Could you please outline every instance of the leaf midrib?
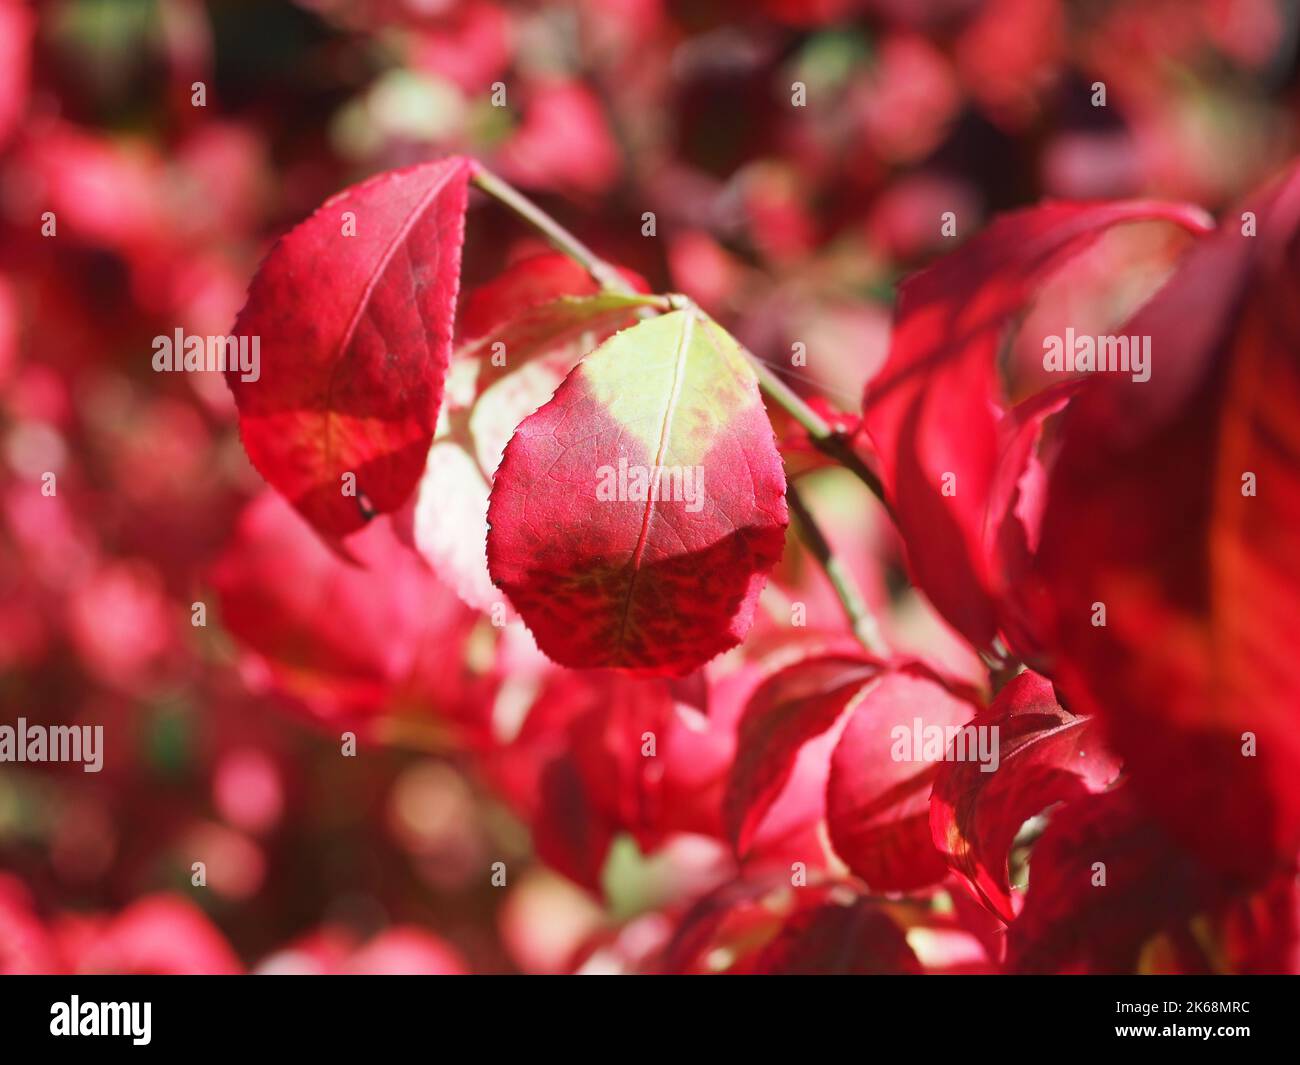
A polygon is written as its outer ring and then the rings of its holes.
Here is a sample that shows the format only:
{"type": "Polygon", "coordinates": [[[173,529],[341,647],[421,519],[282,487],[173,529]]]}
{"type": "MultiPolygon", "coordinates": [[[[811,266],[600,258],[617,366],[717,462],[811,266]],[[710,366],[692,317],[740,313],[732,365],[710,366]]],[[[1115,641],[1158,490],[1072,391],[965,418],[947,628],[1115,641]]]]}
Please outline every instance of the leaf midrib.
{"type": "MultiPolygon", "coordinates": [[[[696,317],[690,310],[682,312],[682,328],[675,357],[672,383],[662,420],[653,469],[661,467],[666,454],[672,423],[681,395],[685,365],[694,332],[696,317]]],[[[651,490],[648,494],[640,532],[629,564],[631,571],[618,633],[618,646],[623,649],[626,645],[626,635],[635,586],[639,575],[656,503],[657,491],[651,490]]]]}

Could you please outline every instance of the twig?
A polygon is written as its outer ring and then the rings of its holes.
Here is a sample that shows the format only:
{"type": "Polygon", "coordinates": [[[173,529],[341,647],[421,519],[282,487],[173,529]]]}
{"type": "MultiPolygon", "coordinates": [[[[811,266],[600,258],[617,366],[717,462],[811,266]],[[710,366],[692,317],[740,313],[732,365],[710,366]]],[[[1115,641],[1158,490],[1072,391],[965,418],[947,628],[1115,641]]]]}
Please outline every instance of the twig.
{"type": "Polygon", "coordinates": [[[476,163],[470,178],[472,184],[508,208],[539,231],[560,251],[585,268],[604,290],[629,295],[639,295],[614,267],[599,257],[580,240],[539,207],[498,176],[476,163]]]}
{"type": "Polygon", "coordinates": [[[871,654],[886,658],[888,652],[876,620],[867,608],[863,596],[854,579],[830,545],[793,482],[787,482],[787,501],[797,519],[800,533],[809,550],[822,566],[848,617],[855,637],[871,654]]]}

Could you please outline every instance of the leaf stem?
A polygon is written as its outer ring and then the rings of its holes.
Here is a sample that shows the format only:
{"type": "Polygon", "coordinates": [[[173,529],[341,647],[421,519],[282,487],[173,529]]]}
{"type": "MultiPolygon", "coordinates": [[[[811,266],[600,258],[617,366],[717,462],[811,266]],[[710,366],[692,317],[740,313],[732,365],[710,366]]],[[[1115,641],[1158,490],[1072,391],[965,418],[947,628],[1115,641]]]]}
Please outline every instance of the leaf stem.
{"type": "Polygon", "coordinates": [[[809,550],[821,565],[844,609],[855,637],[869,652],[879,657],[888,657],[888,651],[875,618],[867,608],[861,590],[843,562],[834,552],[829,543],[793,482],[787,483],[787,501],[797,519],[800,533],[809,550]]]}
{"type": "MultiPolygon", "coordinates": [[[[602,259],[573,234],[511,185],[476,162],[470,179],[474,185],[512,211],[548,239],[558,250],[578,263],[607,291],[636,295],[635,291],[611,264],[602,259]]],[[[856,475],[882,503],[889,507],[880,480],[855,450],[849,438],[832,427],[763,361],[742,346],[741,350],[753,368],[763,393],[783,409],[808,432],[813,444],[824,454],[856,475]]],[[[681,307],[691,303],[685,297],[671,297],[672,306],[681,307]]],[[[647,296],[647,305],[653,305],[647,296]]]]}
{"type": "Polygon", "coordinates": [[[787,384],[777,376],[767,364],[742,346],[742,350],[754,369],[763,392],[786,411],[797,423],[807,431],[815,447],[858,477],[879,500],[892,512],[879,479],[856,452],[848,436],[832,427],[787,384]]]}
{"type": "Polygon", "coordinates": [[[560,251],[585,268],[604,290],[629,295],[638,294],[613,266],[600,258],[578,238],[507,182],[475,162],[472,169],[470,181],[476,187],[499,202],[535,228],[560,251]]]}

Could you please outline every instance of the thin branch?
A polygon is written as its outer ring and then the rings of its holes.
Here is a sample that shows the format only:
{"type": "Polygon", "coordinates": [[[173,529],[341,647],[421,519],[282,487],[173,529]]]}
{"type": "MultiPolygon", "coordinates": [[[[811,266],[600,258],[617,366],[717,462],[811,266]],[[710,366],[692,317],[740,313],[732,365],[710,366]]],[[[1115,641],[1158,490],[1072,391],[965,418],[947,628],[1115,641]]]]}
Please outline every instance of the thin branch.
{"type": "Polygon", "coordinates": [[[763,392],[786,411],[807,432],[815,447],[858,477],[880,501],[889,507],[880,479],[866,464],[857,453],[848,437],[831,426],[788,385],[778,377],[765,362],[746,349],[741,348],[754,369],[763,392]]]}
{"type": "Polygon", "coordinates": [[[585,268],[604,290],[629,295],[638,295],[614,267],[599,257],[579,239],[538,206],[502,179],[476,163],[470,178],[472,184],[508,208],[546,237],[557,249],[585,268]]]}
{"type": "Polygon", "coordinates": [[[798,522],[799,531],[810,551],[822,566],[848,617],[855,637],[869,652],[879,657],[888,657],[888,651],[875,618],[869,611],[859,588],[843,562],[834,552],[793,482],[787,482],[787,501],[798,522]]]}

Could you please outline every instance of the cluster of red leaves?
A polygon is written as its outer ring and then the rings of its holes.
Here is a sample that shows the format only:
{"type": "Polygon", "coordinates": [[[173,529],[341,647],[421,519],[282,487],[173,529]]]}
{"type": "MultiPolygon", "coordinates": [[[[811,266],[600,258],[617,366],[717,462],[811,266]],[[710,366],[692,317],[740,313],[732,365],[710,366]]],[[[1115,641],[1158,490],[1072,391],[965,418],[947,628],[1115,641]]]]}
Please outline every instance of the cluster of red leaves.
{"type": "MultiPolygon", "coordinates": [[[[629,304],[575,286],[552,257],[522,263],[471,302],[474,340],[454,357],[480,371],[469,410],[502,382],[482,373],[486,337],[511,337],[509,373],[549,359],[554,394],[518,425],[492,477],[486,546],[489,572],[552,659],[574,669],[619,668],[585,677],[553,672],[510,741],[485,740],[488,771],[533,824],[540,857],[594,890],[620,831],[651,852],[676,831],[710,835],[731,845],[742,881],[788,867],[794,887],[858,883],[874,894],[929,892],[955,880],[1010,930],[990,961],[1021,970],[1130,968],[1159,934],[1187,953],[1188,921],[1218,917],[1294,875],[1300,843],[1300,754],[1290,722],[1300,693],[1282,647],[1295,611],[1293,408],[1300,377],[1289,307],[1300,216],[1300,171],[1292,171],[1219,231],[1197,209],[1154,203],[1042,206],[1007,216],[902,287],[889,359],[868,388],[863,421],[916,584],[976,650],[1033,661],[991,700],[922,661],[807,648],[781,669],[721,681],[702,666],[745,636],[785,526],[782,471],[752,375],[732,340],[693,306],[631,325],[563,371],[629,304]],[[1177,223],[1196,237],[1170,278],[1120,335],[1149,336],[1160,359],[1154,380],[1073,378],[1010,401],[997,358],[1008,329],[1046,278],[1116,225],[1144,220],[1177,223]],[[602,504],[593,488],[598,466],[692,453],[708,480],[728,486],[697,514],[663,500],[602,504]],[[1007,878],[1020,826],[1050,807],[1056,811],[1030,859],[1033,889],[1023,896],[1007,878]],[[994,764],[954,758],[951,730],[969,725],[1001,737],[994,764]],[[948,748],[922,755],[892,749],[898,732],[947,735],[948,748]],[[648,420],[655,456],[637,442],[648,420]]],[[[337,197],[280,242],[259,271],[238,328],[263,337],[268,371],[260,384],[230,376],[250,457],[341,555],[323,581],[352,580],[352,528],[412,501],[448,374],[468,162],[452,159],[374,180],[337,197]],[[307,261],[320,261],[310,304],[287,302],[307,261]],[[345,208],[372,230],[364,242],[338,236],[345,208]],[[361,509],[336,487],[354,470],[361,509]],[[304,324],[316,304],[342,311],[304,324]]],[[[884,908],[800,893],[748,968],[910,971],[920,965],[884,908]]],[[[248,609],[265,618],[261,580],[227,588],[229,623],[291,672],[294,652],[264,646],[286,629],[240,622],[248,609]]],[[[362,688],[409,672],[385,637],[365,656],[362,688]]],[[[753,897],[729,883],[708,920],[753,897]]],[[[664,950],[677,959],[701,915],[694,913],[664,950]]],[[[419,629],[420,622],[377,618],[376,633],[419,629]]],[[[327,667],[348,670],[351,646],[327,667]]],[[[433,475],[420,493],[448,490],[433,475]]],[[[433,583],[407,581],[423,600],[433,583]]],[[[227,564],[249,563],[242,543],[227,564]]]]}
{"type": "MultiPolygon", "coordinates": [[[[21,4],[0,4],[0,121],[8,242],[0,278],[0,368],[7,436],[0,646],[7,704],[27,709],[52,660],[76,663],[53,694],[89,691],[77,715],[165,747],[166,692],[202,690],[220,828],[200,819],[205,847],[260,871],[277,815],[249,797],[292,786],[299,809],[327,804],[294,776],[283,737],[258,733],[273,707],[317,724],[335,763],[339,732],[355,730],[368,753],[414,742],[448,752],[528,825],[540,861],[613,905],[619,862],[639,861],[636,916],[594,919],[554,950],[533,944],[532,968],[694,972],[1295,971],[1297,958],[1300,743],[1292,726],[1300,692],[1280,646],[1295,619],[1297,339],[1292,316],[1300,179],[1287,174],[1213,225],[1198,207],[1119,198],[1139,190],[1215,204],[1278,145],[1251,140],[1250,101],[1170,89],[1167,63],[1212,49],[1247,71],[1268,67],[1268,5],[1197,2],[1186,34],[1166,40],[1160,9],[1109,7],[1073,29],[1070,46],[1125,104],[1126,128],[1053,131],[1041,161],[1047,190],[1102,201],[1029,208],[976,226],[986,205],[940,169],[911,170],[958,128],[1007,139],[1038,127],[1049,91],[1068,90],[1066,4],[1004,0],[976,5],[764,1],[765,23],[750,37],[721,30],[755,5],[709,3],[687,19],[650,0],[579,5],[598,58],[589,74],[511,77],[522,107],[499,143],[476,143],[469,119],[446,137],[415,136],[370,93],[368,116],[400,145],[364,164],[395,168],[342,192],[281,239],[256,273],[235,331],[262,338],[261,378],[228,377],[245,450],[274,492],[243,502],[253,481],[231,456],[229,398],[195,379],[191,397],[132,382],[97,353],[145,350],[153,332],[225,333],[242,296],[274,172],[250,121],[196,120],[186,92],[204,48],[167,36],[175,116],[166,147],[92,130],[85,100],[23,116],[35,19],[21,4]],[[701,310],[637,316],[651,285],[628,269],[627,293],[603,291],[569,259],[515,246],[502,268],[486,211],[466,218],[473,161],[406,144],[480,154],[519,186],[589,206],[619,187],[626,203],[571,215],[575,229],[649,275],[635,214],[658,212],[669,278],[763,354],[818,326],[874,370],[884,316],[850,299],[809,301],[830,239],[853,237],[892,264],[932,264],[901,286],[887,355],[857,410],[811,401],[879,473],[912,581],[959,636],[929,626],[919,642],[884,617],[891,654],[866,654],[845,639],[833,601],[786,530],[785,479],[827,465],[802,432],[764,405],[737,345],[701,310]],[[1153,337],[1154,376],[1044,382],[1015,361],[1051,330],[1035,319],[1034,296],[1134,222],[1179,232],[1181,257],[1155,298],[1110,331],[1153,337]],[[704,510],[594,500],[593,469],[677,457],[706,471],[704,510]],[[917,726],[998,728],[999,766],[891,754],[893,731],[917,726]],[[869,10],[882,24],[872,64],[837,67],[797,34],[869,10]],[[229,645],[187,646],[189,602],[209,590],[229,645]],[[73,453],[52,499],[34,489],[52,435],[73,453]],[[782,96],[792,76],[835,96],[837,106],[793,114],[782,96]],[[669,146],[625,118],[672,106],[679,118],[669,146]],[[43,362],[13,358],[20,322],[39,323],[43,362]],[[976,653],[1030,668],[988,689],[976,653]],[[955,209],[965,243],[949,254],[934,218],[955,209]],[[1229,114],[1207,162],[1198,114],[1229,114]],[[462,256],[494,278],[461,293],[462,256]],[[44,208],[59,215],[59,241],[34,237],[44,208]],[[249,744],[265,744],[274,772],[239,761],[249,744]],[[807,606],[813,629],[791,628],[789,601],[807,606]],[[678,50],[684,18],[709,46],[678,50]]],[[[164,778],[109,765],[119,815],[167,840],[167,857],[127,840],[129,883],[86,913],[0,882],[0,971],[458,971],[455,951],[405,921],[365,941],[333,924],[233,951],[208,918],[173,894],[144,894],[151,864],[186,865],[193,850],[164,778]]],[[[405,67],[481,95],[518,60],[520,19],[500,5],[474,0],[428,15],[413,4],[302,2],[357,34],[395,25],[405,67]]],[[[845,495],[854,517],[831,536],[883,611],[890,535],[875,504],[845,495]]],[[[288,133],[278,125],[284,223],[344,182],[288,133]]],[[[70,840],[59,877],[85,883],[104,843],[70,840]]],[[[280,852],[319,853],[338,822],[275,840],[280,852]]],[[[214,884],[224,906],[256,896],[260,872],[214,884]]],[[[483,883],[489,855],[463,840],[460,861],[483,883]]],[[[380,784],[344,797],[368,811],[380,784]]],[[[501,922],[527,922],[521,894],[501,922]]],[[[268,926],[291,909],[256,911],[268,926]]]]}

